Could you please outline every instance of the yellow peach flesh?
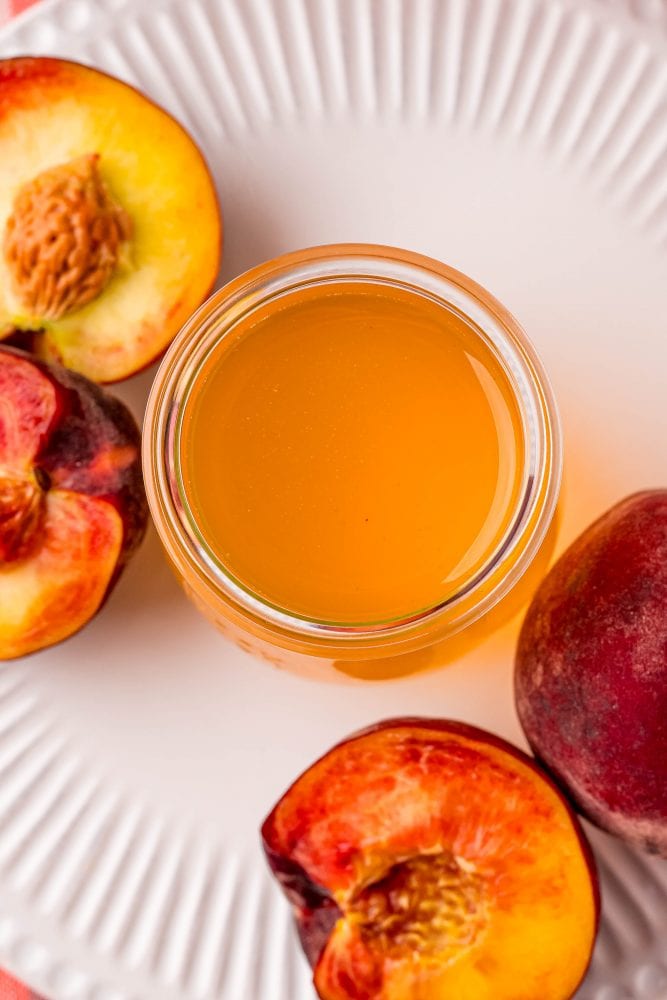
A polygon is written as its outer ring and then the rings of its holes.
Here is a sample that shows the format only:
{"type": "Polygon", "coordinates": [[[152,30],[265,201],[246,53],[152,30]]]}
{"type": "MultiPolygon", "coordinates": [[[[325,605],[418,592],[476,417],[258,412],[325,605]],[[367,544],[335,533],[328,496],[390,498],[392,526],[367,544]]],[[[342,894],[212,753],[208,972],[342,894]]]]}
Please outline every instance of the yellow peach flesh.
{"type": "MultiPolygon", "coordinates": [[[[25,314],[10,287],[7,273],[0,273],[0,330],[44,328],[38,350],[44,357],[55,359],[99,382],[120,380],[147,365],[162,352],[179,328],[210,291],[218,270],[221,229],[217,199],[208,169],[196,145],[174,119],[126,84],[86,67],[58,60],[28,59],[0,62],[0,149],[4,161],[0,188],[0,229],[4,231],[20,187],[42,172],[90,154],[99,154],[99,172],[114,198],[133,222],[127,266],[119,267],[102,294],[91,303],[53,322],[25,314]]],[[[3,259],[0,272],[7,271],[3,259]]]]}
{"type": "Polygon", "coordinates": [[[47,493],[39,547],[26,559],[0,566],[0,659],[11,659],[60,641],[76,632],[95,614],[106,594],[119,557],[123,540],[123,525],[120,515],[108,501],[79,494],[54,490],[47,493]]]}
{"type": "Polygon", "coordinates": [[[264,837],[271,862],[278,874],[295,864],[309,882],[334,900],[340,913],[315,963],[314,982],[323,1000],[506,1000],[569,1000],[587,968],[597,925],[597,898],[593,865],[575,820],[560,794],[526,757],[490,735],[458,724],[413,721],[380,727],[338,746],[306,772],[285,795],[265,824],[264,837]]]}

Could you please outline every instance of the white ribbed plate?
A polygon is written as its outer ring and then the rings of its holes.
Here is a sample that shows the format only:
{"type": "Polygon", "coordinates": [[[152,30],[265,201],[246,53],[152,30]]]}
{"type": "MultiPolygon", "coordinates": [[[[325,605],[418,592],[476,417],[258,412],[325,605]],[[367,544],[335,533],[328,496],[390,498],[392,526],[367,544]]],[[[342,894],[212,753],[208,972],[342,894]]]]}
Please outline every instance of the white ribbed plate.
{"type": "MultiPolygon", "coordinates": [[[[660,0],[110,0],[50,0],[2,34],[1,53],[59,53],[98,65],[144,88],[196,131],[212,163],[226,215],[225,279],[290,247],[354,239],[401,245],[439,257],[477,278],[503,299],[525,325],[552,374],[564,418],[566,466],[560,546],[623,494],[667,481],[667,6],[660,0]]],[[[330,744],[361,725],[405,712],[461,717],[521,742],[510,693],[515,622],[459,663],[435,674],[374,686],[317,684],[279,673],[230,647],[196,615],[173,582],[152,536],[97,621],[61,648],[0,669],[0,961],[57,1000],[306,1000],[313,996],[282,899],[265,874],[256,831],[263,815],[295,775],[330,744]]],[[[667,993],[667,868],[594,833],[603,878],[604,922],[592,970],[580,1000],[665,1000],[667,993]]],[[[150,381],[147,374],[121,389],[140,415],[150,381]]]]}

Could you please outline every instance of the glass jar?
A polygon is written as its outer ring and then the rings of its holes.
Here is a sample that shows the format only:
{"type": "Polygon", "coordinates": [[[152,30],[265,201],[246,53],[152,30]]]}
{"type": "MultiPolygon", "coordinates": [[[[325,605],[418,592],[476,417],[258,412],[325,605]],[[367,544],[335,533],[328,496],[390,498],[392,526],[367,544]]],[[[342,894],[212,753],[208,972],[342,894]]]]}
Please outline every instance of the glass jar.
{"type": "Polygon", "coordinates": [[[248,271],[214,294],[188,321],[165,356],[150,394],[144,430],[144,467],[149,503],[159,536],[182,585],[197,607],[224,633],[243,648],[278,665],[312,673],[327,662],[382,661],[425,649],[461,631],[482,617],[516,586],[542,545],[555,510],[561,475],[561,438],[555,401],[542,365],[518,322],[493,296],[466,276],[432,259],[399,249],[364,244],[346,244],[319,247],[288,254],[248,271]],[[382,284],[426,299],[462,316],[502,367],[520,414],[523,439],[521,485],[504,535],[484,564],[445,601],[409,617],[384,623],[341,625],[289,613],[239,583],[204,538],[184,484],[181,457],[184,409],[213,350],[243,322],[261,309],[264,316],[284,304],[287,297],[306,288],[324,290],[341,281],[382,284]]]}

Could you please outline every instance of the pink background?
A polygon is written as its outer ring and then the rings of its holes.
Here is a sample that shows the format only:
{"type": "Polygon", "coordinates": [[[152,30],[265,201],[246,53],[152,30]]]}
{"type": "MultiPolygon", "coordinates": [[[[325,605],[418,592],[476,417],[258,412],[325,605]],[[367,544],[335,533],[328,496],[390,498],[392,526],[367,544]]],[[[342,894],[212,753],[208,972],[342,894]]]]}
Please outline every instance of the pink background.
{"type": "MultiPolygon", "coordinates": [[[[22,12],[35,4],[39,0],[0,0],[0,26],[14,15],[22,12]]],[[[2,1000],[2,996],[0,993],[0,1000],[2,1000]]]]}
{"type": "Polygon", "coordinates": [[[4,0],[4,2],[0,1],[0,16],[3,20],[26,9],[34,4],[37,0],[4,0]]]}

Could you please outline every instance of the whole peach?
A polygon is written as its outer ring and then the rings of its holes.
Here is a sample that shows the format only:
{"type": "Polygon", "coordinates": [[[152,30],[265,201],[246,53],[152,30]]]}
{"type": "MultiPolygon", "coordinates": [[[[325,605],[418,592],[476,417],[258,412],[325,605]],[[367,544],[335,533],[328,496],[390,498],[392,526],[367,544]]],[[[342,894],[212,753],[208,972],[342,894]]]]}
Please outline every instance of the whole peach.
{"type": "Polygon", "coordinates": [[[667,857],[667,489],[640,493],[625,499],[598,520],[565,552],[538,589],[524,621],[517,652],[515,680],[518,715],[534,752],[570,794],[582,813],[598,826],[650,852],[667,857]]]}

